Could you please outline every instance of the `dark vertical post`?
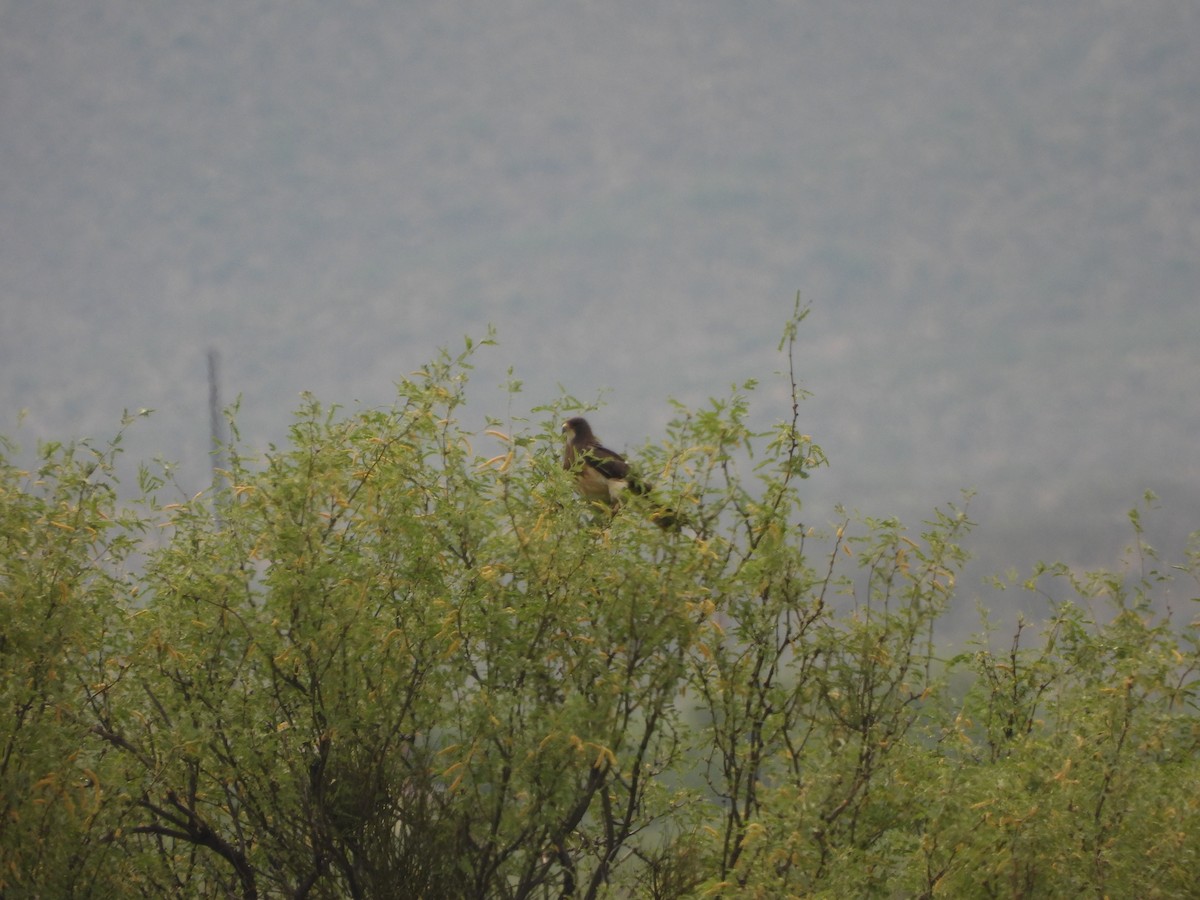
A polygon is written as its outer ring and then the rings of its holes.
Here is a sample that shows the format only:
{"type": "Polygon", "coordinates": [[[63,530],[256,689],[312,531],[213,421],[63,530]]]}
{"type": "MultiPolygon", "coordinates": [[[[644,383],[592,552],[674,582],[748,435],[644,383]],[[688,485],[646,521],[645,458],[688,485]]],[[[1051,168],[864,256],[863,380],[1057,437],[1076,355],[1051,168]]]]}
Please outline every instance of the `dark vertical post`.
{"type": "Polygon", "coordinates": [[[210,425],[213,479],[213,485],[215,490],[219,477],[219,471],[223,465],[222,447],[224,447],[218,372],[219,354],[215,349],[210,348],[207,355],[209,392],[210,425]]]}

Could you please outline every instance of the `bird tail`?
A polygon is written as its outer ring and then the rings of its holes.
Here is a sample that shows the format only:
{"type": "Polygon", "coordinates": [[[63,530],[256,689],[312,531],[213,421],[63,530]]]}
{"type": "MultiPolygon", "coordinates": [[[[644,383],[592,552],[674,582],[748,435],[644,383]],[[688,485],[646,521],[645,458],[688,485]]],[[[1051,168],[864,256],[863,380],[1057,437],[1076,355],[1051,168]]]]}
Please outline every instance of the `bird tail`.
{"type": "Polygon", "coordinates": [[[648,496],[652,490],[652,485],[648,484],[633,474],[629,474],[626,479],[626,483],[630,492],[638,496],[648,496]]]}
{"type": "Polygon", "coordinates": [[[685,523],[682,517],[672,508],[656,503],[653,497],[653,486],[632,475],[627,480],[627,485],[630,492],[639,497],[646,498],[653,506],[650,516],[651,521],[666,531],[678,532],[685,523]]]}
{"type": "Polygon", "coordinates": [[[661,507],[656,509],[652,512],[650,517],[652,522],[664,530],[672,532],[679,532],[685,523],[682,517],[673,509],[666,507],[661,507]]]}

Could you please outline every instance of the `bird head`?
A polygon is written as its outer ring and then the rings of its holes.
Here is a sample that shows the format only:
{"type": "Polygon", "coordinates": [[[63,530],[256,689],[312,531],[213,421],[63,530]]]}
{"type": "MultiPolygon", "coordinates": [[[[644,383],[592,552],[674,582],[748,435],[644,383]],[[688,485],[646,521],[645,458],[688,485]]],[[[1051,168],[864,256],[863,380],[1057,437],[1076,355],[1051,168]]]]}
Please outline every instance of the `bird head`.
{"type": "Polygon", "coordinates": [[[561,430],[568,440],[573,442],[577,440],[585,440],[591,437],[592,433],[588,423],[583,417],[572,417],[563,423],[561,430]]]}

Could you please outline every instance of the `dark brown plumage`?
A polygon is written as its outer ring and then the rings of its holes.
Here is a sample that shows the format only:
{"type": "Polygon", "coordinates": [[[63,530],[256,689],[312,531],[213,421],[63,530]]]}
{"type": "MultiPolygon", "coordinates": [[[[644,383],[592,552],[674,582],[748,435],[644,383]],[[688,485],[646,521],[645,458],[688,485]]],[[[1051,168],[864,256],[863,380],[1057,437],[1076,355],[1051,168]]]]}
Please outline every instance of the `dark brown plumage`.
{"type": "MultiPolygon", "coordinates": [[[[620,494],[626,489],[638,496],[650,494],[651,486],[637,478],[622,455],[602,445],[595,436],[588,422],[583,417],[572,417],[563,424],[562,431],[565,437],[563,468],[576,473],[576,490],[585,499],[603,504],[614,511],[620,506],[620,494]]],[[[673,510],[659,509],[651,518],[662,528],[677,529],[679,524],[673,510]]]]}

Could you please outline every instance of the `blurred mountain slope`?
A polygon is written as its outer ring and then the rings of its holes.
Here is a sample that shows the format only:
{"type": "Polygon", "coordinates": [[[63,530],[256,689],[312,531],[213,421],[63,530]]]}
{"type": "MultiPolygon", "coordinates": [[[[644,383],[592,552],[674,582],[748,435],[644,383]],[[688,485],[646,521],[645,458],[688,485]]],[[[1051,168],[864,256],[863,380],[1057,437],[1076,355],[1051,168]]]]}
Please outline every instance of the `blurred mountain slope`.
{"type": "MultiPolygon", "coordinates": [[[[207,481],[206,350],[220,350],[225,395],[243,395],[242,431],[256,447],[281,439],[300,390],[337,402],[387,403],[393,382],[462,335],[497,324],[501,347],[481,358],[472,404],[503,415],[508,402],[494,389],[511,363],[531,406],[566,391],[609,402],[595,424],[606,441],[628,448],[656,437],[674,396],[693,403],[780,367],[773,349],[797,288],[814,308],[801,333],[800,376],[814,395],[804,414],[835,465],[812,481],[814,519],[836,502],[910,519],[966,486],[979,490],[980,552],[990,568],[1030,563],[1028,552],[1085,563],[1110,556],[1127,535],[1121,516],[1146,487],[1165,493],[1164,542],[1200,525],[1199,412],[1200,262],[1200,10],[1181,2],[1020,4],[692,3],[574,5],[528,0],[491,4],[212,0],[201,5],[4,0],[0,15],[0,409],[9,423],[29,410],[17,439],[111,433],[122,408],[155,407],[159,412],[130,436],[130,455],[174,458],[197,490],[207,481]]],[[[758,398],[762,422],[787,414],[776,382],[758,398]]]]}

